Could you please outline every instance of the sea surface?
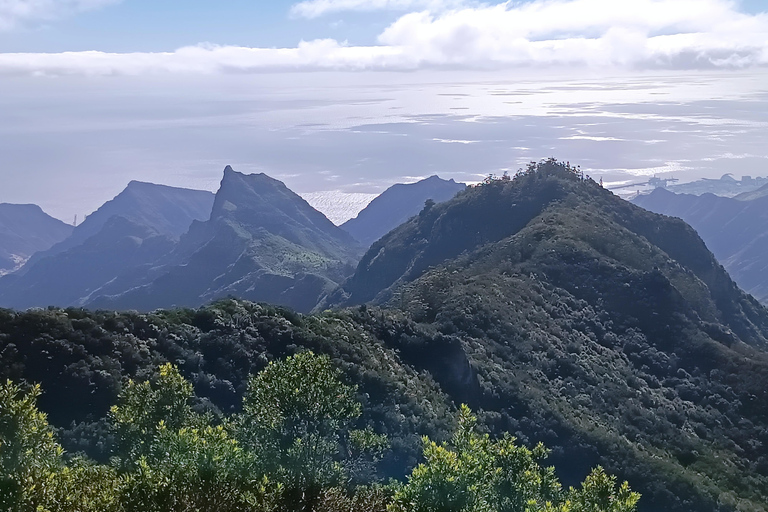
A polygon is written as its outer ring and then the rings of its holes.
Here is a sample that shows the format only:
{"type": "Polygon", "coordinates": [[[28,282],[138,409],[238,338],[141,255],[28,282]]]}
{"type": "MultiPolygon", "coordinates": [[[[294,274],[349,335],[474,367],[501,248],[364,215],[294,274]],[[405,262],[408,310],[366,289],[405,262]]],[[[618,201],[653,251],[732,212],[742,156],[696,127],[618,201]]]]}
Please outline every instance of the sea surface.
{"type": "Polygon", "coordinates": [[[4,77],[0,84],[0,202],[38,203],[49,213],[67,221],[88,214],[134,179],[216,191],[225,164],[245,173],[263,172],[282,180],[339,223],[357,213],[375,195],[394,183],[414,181],[434,174],[466,182],[477,182],[489,174],[513,173],[528,162],[552,156],[581,166],[586,173],[609,186],[642,182],[654,176],[690,181],[699,178],[719,178],[722,174],[768,176],[768,70],[692,72],[591,73],[578,70],[549,73],[528,70],[513,72],[332,72],[210,76],[98,77],[4,77]]]}

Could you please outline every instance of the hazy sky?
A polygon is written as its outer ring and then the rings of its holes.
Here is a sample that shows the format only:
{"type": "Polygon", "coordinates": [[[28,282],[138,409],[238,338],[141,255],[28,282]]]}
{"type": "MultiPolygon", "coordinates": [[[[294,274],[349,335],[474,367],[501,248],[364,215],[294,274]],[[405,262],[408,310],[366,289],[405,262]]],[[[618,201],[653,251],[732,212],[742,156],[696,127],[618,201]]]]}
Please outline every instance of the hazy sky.
{"type": "Polygon", "coordinates": [[[468,180],[518,167],[528,160],[551,156],[570,160],[613,183],[656,174],[686,178],[768,173],[768,2],[764,0],[539,0],[500,3],[457,0],[309,0],[304,2],[227,0],[0,0],[0,202],[35,202],[63,220],[88,213],[120,191],[131,178],[215,190],[225,164],[245,172],[266,171],[300,192],[335,191],[372,194],[392,183],[432,175],[468,180]]]}

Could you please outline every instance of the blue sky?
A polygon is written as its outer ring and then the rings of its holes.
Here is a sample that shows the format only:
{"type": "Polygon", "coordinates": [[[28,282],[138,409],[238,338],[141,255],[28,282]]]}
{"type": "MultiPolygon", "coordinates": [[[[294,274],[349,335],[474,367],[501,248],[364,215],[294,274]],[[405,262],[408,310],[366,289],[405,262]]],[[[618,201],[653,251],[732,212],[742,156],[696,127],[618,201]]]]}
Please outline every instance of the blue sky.
{"type": "MultiPolygon", "coordinates": [[[[97,50],[108,52],[147,52],[168,51],[200,43],[252,47],[294,47],[299,41],[330,38],[356,45],[373,45],[383,30],[407,11],[429,7],[428,3],[415,2],[413,8],[376,9],[362,12],[358,9],[338,10],[311,19],[290,13],[296,2],[289,0],[108,0],[102,2],[91,0],[90,5],[104,3],[101,7],[75,9],[49,17],[19,18],[13,27],[0,31],[0,52],[51,52],[97,50]]],[[[737,9],[748,14],[768,11],[768,0],[736,0],[737,9]]],[[[74,0],[53,0],[49,3],[71,4],[74,0]]],[[[22,3],[26,0],[7,0],[10,4],[22,3]]],[[[511,2],[511,4],[525,4],[533,0],[511,2]]],[[[0,1],[0,21],[3,15],[3,7],[0,1]]],[[[478,5],[480,2],[465,2],[465,5],[478,5]]]]}

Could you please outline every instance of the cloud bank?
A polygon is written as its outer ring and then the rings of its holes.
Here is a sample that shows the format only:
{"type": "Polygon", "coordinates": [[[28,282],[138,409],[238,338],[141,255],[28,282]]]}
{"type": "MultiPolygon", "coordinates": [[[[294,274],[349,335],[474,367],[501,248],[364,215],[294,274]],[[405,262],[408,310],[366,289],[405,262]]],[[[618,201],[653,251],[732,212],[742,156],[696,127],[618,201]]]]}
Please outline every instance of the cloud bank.
{"type": "MultiPolygon", "coordinates": [[[[204,45],[182,48],[173,52],[113,54],[98,52],[35,54],[0,54],[0,73],[33,74],[105,74],[261,72],[275,70],[408,70],[423,68],[445,68],[498,69],[526,67],[580,67],[641,69],[744,68],[768,65],[768,13],[750,15],[739,11],[736,3],[728,0],[537,0],[524,4],[509,2],[436,11],[430,9],[404,14],[379,35],[377,46],[352,46],[330,39],[303,42],[294,48],[275,49],[204,45]]],[[[419,4],[421,0],[312,0],[296,5],[315,5],[319,12],[332,6],[385,7],[393,5],[419,4]]]]}
{"type": "Polygon", "coordinates": [[[22,24],[33,22],[43,22],[48,21],[78,12],[96,9],[111,4],[117,3],[121,0],[0,0],[0,30],[8,30],[22,24]]]}

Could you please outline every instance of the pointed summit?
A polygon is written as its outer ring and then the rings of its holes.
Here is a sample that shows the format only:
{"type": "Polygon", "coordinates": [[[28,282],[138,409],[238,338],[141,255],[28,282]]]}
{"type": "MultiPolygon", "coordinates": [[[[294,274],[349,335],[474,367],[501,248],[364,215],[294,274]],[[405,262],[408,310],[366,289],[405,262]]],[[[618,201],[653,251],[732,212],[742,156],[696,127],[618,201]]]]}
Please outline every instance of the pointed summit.
{"type": "Polygon", "coordinates": [[[314,209],[302,198],[291,190],[282,182],[263,173],[246,175],[238,172],[227,166],[219,190],[216,194],[211,219],[229,219],[251,229],[265,229],[300,245],[326,245],[329,239],[343,246],[354,244],[353,238],[337,227],[321,213],[314,209]]]}
{"type": "Polygon", "coordinates": [[[362,250],[352,237],[339,228],[281,182],[264,174],[241,174],[227,165],[208,222],[195,222],[169,259],[170,263],[157,270],[158,278],[145,285],[95,301],[97,306],[144,309],[182,305],[195,306],[214,299],[230,295],[289,306],[301,311],[308,311],[314,307],[321,296],[333,288],[352,272],[362,250]]]}

